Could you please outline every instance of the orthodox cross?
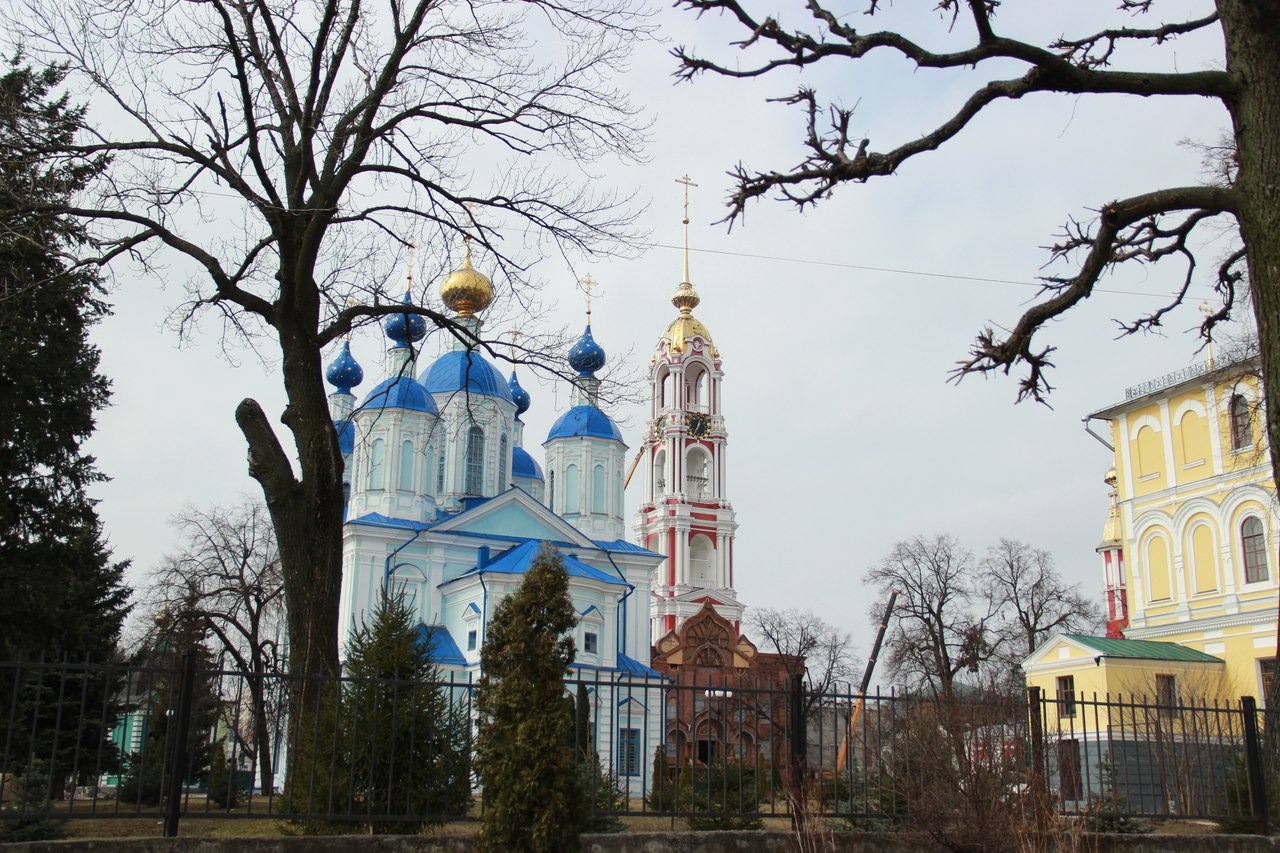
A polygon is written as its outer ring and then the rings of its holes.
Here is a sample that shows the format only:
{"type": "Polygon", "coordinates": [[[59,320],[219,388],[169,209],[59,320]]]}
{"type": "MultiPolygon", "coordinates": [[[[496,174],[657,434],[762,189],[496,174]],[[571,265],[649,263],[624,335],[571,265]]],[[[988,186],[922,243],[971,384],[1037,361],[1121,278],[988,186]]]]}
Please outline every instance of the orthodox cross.
{"type": "Polygon", "coordinates": [[[599,293],[599,286],[597,281],[588,273],[584,278],[579,281],[579,287],[585,295],[586,307],[587,325],[590,325],[592,309],[592,301],[599,293]]]}

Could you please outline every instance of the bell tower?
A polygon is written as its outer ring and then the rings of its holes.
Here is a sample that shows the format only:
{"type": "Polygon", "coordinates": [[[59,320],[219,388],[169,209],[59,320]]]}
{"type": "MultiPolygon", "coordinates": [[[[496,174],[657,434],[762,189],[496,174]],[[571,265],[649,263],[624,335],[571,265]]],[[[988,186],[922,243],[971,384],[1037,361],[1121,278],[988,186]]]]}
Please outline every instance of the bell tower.
{"type": "Polygon", "coordinates": [[[694,185],[687,176],[677,181],[685,186],[683,278],[671,300],[679,313],[659,339],[650,367],[651,412],[639,459],[645,467],[645,488],[635,526],[642,545],[667,557],[656,571],[651,602],[652,636],[656,639],[675,629],[709,602],[721,616],[737,625],[744,610],[734,591],[733,540],[737,525],[726,491],[726,431],[722,408],[722,363],[707,327],[692,314],[701,301],[690,281],[688,250],[688,189],[694,185]]]}

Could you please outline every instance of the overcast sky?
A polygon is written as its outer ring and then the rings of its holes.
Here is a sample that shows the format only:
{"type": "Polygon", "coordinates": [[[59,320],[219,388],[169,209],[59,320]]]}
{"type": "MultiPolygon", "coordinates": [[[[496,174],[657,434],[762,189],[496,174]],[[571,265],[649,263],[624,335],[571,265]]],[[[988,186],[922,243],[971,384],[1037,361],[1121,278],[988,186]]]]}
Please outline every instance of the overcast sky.
{"type": "MultiPolygon", "coordinates": [[[[894,177],[846,188],[804,215],[777,201],[756,204],[732,233],[720,224],[732,165],[787,168],[802,158],[800,115],[795,108],[765,102],[807,84],[858,108],[851,128],[882,152],[937,125],[987,76],[1017,74],[1016,65],[975,73],[919,71],[888,56],[746,82],[701,77],[695,84],[675,84],[669,48],[682,43],[736,62],[736,49],[717,47],[742,36],[722,22],[663,7],[655,11],[665,43],[642,44],[625,84],[655,122],[647,164],[599,167],[605,179],[649,202],[641,221],[654,245],[639,258],[585,266],[602,287],[594,312],[594,333],[617,367],[640,374],[675,310],[668,301],[680,278],[680,175],[692,176],[691,278],[703,301],[695,313],[709,328],[724,360],[724,408],[729,431],[728,490],[740,524],[735,548],[737,590],[746,605],[809,609],[854,634],[865,656],[875,621],[866,614],[875,595],[860,579],[899,540],[916,534],[953,533],[975,553],[1008,536],[1051,551],[1065,575],[1101,596],[1097,546],[1106,512],[1107,451],[1084,431],[1081,418],[1122,398],[1126,387],[1201,360],[1193,333],[1208,281],[1196,285],[1194,305],[1168,318],[1165,335],[1116,340],[1115,320],[1153,309],[1179,285],[1182,268],[1130,268],[1105,279],[1101,293],[1041,334],[1040,343],[1056,345],[1052,407],[1015,403],[1015,378],[946,383],[948,372],[984,325],[1010,326],[1036,293],[1032,283],[1062,222],[1118,197],[1201,179],[1200,154],[1181,140],[1216,141],[1227,123],[1224,111],[1206,101],[1042,96],[994,106],[940,152],[915,158],[894,177]]],[[[251,395],[277,416],[284,400],[274,368],[243,351],[225,354],[214,322],[183,346],[163,322],[182,297],[181,282],[121,277],[111,297],[116,312],[95,333],[115,395],[89,447],[112,482],[98,487],[99,509],[117,556],[133,558],[135,583],[174,545],[168,519],[185,504],[225,504],[255,490],[232,414],[237,401],[251,395]]],[[[1096,30],[1114,2],[1004,3],[999,21],[1005,33],[1039,38],[1096,30]]],[[[521,372],[534,403],[527,415],[526,445],[534,452],[568,401],[568,389],[521,372]]],[[[946,44],[946,27],[925,2],[898,2],[875,19],[855,18],[863,28],[913,21],[911,31],[932,46],[946,44]]],[[[583,307],[571,274],[557,258],[539,268],[556,324],[580,325],[583,307]]],[[[1221,48],[1211,36],[1177,41],[1154,55],[1166,69],[1191,70],[1220,64],[1221,48]]],[[[361,395],[383,376],[383,337],[367,329],[352,342],[367,375],[361,395]]],[[[611,410],[633,450],[639,446],[646,409],[638,403],[611,410]]],[[[1168,17],[1192,16],[1207,4],[1173,0],[1158,7],[1168,17]]],[[[1204,267],[1227,251],[1229,237],[1205,248],[1204,267]]],[[[633,511],[643,484],[638,472],[627,493],[633,511]]],[[[773,0],[784,12],[799,0],[773,0]]],[[[970,36],[962,23],[951,39],[970,36]]],[[[1134,51],[1134,64],[1154,54],[1134,51]]]]}

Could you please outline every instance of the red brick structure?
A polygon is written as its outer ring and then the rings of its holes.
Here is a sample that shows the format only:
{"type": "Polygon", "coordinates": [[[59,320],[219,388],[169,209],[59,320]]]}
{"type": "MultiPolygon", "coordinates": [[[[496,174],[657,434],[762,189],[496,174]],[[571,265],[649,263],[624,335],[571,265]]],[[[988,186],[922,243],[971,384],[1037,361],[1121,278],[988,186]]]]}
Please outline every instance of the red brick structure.
{"type": "Polygon", "coordinates": [[[787,693],[791,672],[803,672],[804,664],[801,658],[761,652],[726,619],[718,614],[709,599],[699,611],[657,641],[652,651],[651,668],[676,682],[676,688],[667,692],[666,723],[666,758],[669,767],[678,767],[688,759],[698,765],[725,757],[753,762],[760,755],[778,767],[788,754],[786,731],[787,693]]]}

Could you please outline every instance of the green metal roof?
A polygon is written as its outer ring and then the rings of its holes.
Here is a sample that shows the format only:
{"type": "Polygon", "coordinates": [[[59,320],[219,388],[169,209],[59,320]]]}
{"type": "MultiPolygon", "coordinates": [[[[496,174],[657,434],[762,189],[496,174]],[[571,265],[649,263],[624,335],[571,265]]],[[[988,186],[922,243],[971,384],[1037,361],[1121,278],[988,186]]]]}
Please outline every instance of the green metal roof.
{"type": "Polygon", "coordinates": [[[1224,663],[1223,659],[1176,643],[1125,639],[1121,639],[1065,634],[1063,638],[1098,652],[1103,657],[1174,661],[1217,663],[1224,663]]]}

